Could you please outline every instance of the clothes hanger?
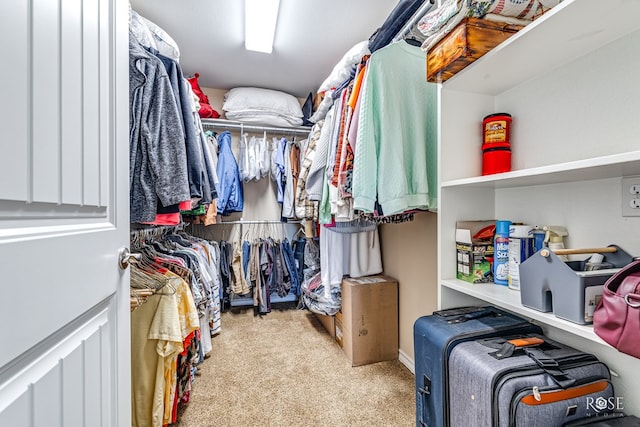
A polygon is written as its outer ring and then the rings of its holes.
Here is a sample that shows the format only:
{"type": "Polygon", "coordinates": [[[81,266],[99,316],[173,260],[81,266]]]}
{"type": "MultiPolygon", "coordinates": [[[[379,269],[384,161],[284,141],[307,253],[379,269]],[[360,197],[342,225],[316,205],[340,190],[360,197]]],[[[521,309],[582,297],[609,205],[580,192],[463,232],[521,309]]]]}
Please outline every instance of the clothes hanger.
{"type": "Polygon", "coordinates": [[[174,280],[176,279],[167,278],[166,282],[163,285],[156,294],[159,295],[169,295],[167,296],[174,295],[177,291],[177,287],[173,285],[174,280]]]}
{"type": "Polygon", "coordinates": [[[304,226],[300,225],[298,229],[293,235],[292,237],[292,241],[293,241],[297,240],[300,236],[302,234],[303,239],[305,236],[306,238],[304,226]]]}
{"type": "Polygon", "coordinates": [[[412,36],[404,39],[406,43],[407,43],[413,46],[420,47],[422,44],[422,42],[413,36],[412,36]]]}
{"type": "Polygon", "coordinates": [[[177,234],[171,234],[167,236],[166,235],[165,239],[172,242],[185,248],[191,248],[192,246],[191,242],[190,242],[186,240],[181,236],[177,234]]]}
{"type": "Polygon", "coordinates": [[[416,28],[411,27],[407,33],[403,38],[405,42],[413,46],[420,47],[424,41],[416,34],[415,29],[416,28]]]}
{"type": "Polygon", "coordinates": [[[130,267],[131,269],[131,287],[138,288],[143,288],[150,289],[154,291],[154,293],[164,285],[167,278],[159,273],[152,272],[138,268],[137,263],[132,263],[130,267]]]}

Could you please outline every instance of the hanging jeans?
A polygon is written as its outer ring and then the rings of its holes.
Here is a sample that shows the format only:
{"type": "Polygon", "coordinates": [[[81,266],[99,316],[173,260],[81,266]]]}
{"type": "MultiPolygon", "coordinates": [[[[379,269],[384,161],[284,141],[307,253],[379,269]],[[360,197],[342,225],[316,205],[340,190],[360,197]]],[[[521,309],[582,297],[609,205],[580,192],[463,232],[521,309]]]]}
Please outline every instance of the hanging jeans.
{"type": "Polygon", "coordinates": [[[242,251],[243,269],[248,286],[251,287],[251,277],[249,265],[250,265],[251,249],[251,244],[247,241],[242,241],[242,251]]]}
{"type": "Polygon", "coordinates": [[[260,266],[262,283],[263,285],[260,294],[260,303],[258,306],[258,311],[262,314],[270,313],[270,296],[273,277],[273,266],[274,268],[272,253],[268,243],[263,243],[259,245],[260,251],[260,266]]]}
{"type": "Polygon", "coordinates": [[[220,241],[220,275],[222,284],[221,295],[222,310],[225,311],[230,307],[229,295],[231,290],[231,273],[230,269],[231,245],[225,241],[220,241]]]}
{"type": "Polygon", "coordinates": [[[293,252],[295,263],[298,273],[298,283],[301,284],[304,278],[304,274],[303,272],[305,267],[304,260],[304,251],[306,243],[306,239],[302,238],[297,238],[293,243],[293,252]]]}
{"type": "Polygon", "coordinates": [[[291,283],[291,290],[295,295],[299,295],[300,284],[299,277],[299,272],[296,266],[296,262],[293,251],[289,242],[286,238],[281,244],[281,249],[284,261],[287,270],[288,270],[291,283]]]}
{"type": "Polygon", "coordinates": [[[284,260],[281,251],[281,246],[270,239],[268,245],[271,251],[273,261],[272,286],[270,290],[272,292],[276,292],[278,296],[283,297],[287,295],[291,287],[291,283],[288,276],[289,276],[288,271],[285,270],[284,260]]]}

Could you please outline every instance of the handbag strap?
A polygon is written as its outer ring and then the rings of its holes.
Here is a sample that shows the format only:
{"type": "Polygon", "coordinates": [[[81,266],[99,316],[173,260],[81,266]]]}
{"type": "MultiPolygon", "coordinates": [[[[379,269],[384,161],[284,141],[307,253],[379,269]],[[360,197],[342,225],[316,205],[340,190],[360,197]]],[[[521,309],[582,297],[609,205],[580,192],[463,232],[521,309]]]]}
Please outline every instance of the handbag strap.
{"type": "Polygon", "coordinates": [[[628,264],[608,279],[605,284],[605,288],[611,292],[616,293],[619,287],[622,282],[628,275],[633,273],[640,272],[640,259],[638,259],[628,264]]]}

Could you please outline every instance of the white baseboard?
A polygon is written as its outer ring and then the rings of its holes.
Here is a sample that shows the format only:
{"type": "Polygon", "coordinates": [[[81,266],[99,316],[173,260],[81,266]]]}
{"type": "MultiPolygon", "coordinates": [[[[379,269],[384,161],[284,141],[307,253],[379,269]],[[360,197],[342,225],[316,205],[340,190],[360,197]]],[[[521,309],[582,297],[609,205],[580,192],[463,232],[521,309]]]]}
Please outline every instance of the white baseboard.
{"type": "Polygon", "coordinates": [[[401,350],[399,350],[399,361],[408,368],[411,372],[411,373],[415,375],[415,363],[406,353],[401,350]]]}

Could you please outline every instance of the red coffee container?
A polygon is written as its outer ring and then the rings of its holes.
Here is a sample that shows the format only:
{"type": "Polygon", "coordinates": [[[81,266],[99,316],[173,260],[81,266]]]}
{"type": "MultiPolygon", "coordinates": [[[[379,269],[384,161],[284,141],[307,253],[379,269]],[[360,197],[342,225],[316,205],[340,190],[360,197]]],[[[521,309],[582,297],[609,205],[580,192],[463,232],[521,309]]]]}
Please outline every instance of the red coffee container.
{"type": "Polygon", "coordinates": [[[511,171],[511,154],[510,139],[512,118],[510,114],[506,113],[495,113],[485,117],[483,121],[483,139],[482,150],[483,152],[482,175],[486,175],[511,171]]]}

